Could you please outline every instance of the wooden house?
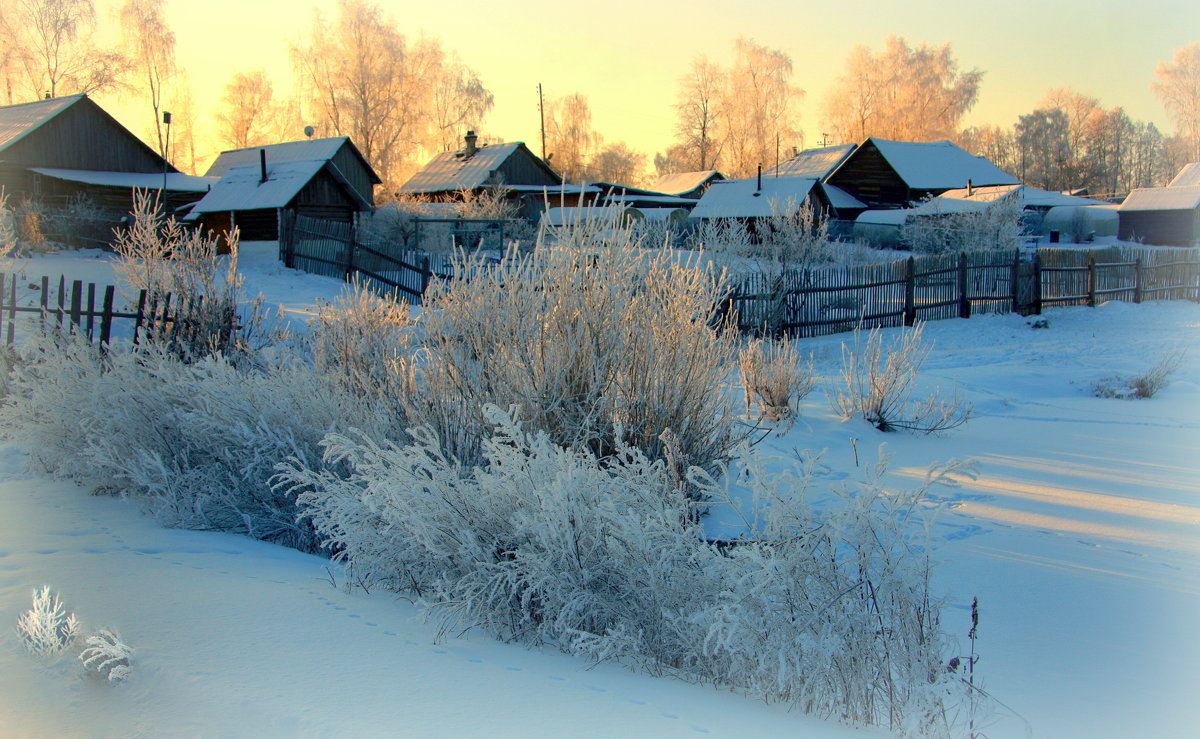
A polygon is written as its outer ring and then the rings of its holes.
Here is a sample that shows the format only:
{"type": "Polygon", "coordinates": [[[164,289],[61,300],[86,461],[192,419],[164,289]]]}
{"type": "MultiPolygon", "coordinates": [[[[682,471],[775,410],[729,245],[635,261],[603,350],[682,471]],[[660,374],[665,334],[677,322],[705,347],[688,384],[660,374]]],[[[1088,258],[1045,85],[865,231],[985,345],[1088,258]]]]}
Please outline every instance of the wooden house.
{"type": "Polygon", "coordinates": [[[1200,186],[1173,186],[1168,187],[1135,189],[1118,207],[1119,225],[1119,239],[1159,245],[1180,246],[1194,246],[1200,244],[1200,186]]]}
{"type": "Polygon", "coordinates": [[[447,202],[461,199],[462,191],[475,191],[500,185],[517,192],[561,187],[563,180],[544,160],[532,153],[523,142],[515,142],[478,146],[475,134],[470,130],[464,138],[465,145],[463,149],[438,155],[400,187],[397,194],[407,196],[419,196],[433,201],[447,202]]]}
{"type": "Polygon", "coordinates": [[[948,141],[918,143],[869,138],[846,156],[824,180],[826,184],[838,187],[872,208],[891,208],[906,207],[951,189],[978,186],[1019,185],[1017,178],[1001,170],[985,158],[973,155],[948,141]]]}
{"type": "Polygon", "coordinates": [[[206,174],[219,179],[190,212],[189,218],[218,233],[238,229],[242,240],[274,240],[278,238],[280,216],[284,212],[346,223],[353,222],[356,214],[371,211],[374,205],[373,189],[381,180],[348,137],[333,137],[224,151],[211,166],[206,174]]]}
{"type": "Polygon", "coordinates": [[[51,207],[66,205],[74,198],[85,197],[101,209],[120,214],[129,212],[135,188],[164,192],[168,206],[175,207],[196,201],[206,192],[212,181],[182,174],[149,146],[129,131],[87,96],[81,94],[0,107],[0,183],[9,198],[30,198],[51,207]]]}

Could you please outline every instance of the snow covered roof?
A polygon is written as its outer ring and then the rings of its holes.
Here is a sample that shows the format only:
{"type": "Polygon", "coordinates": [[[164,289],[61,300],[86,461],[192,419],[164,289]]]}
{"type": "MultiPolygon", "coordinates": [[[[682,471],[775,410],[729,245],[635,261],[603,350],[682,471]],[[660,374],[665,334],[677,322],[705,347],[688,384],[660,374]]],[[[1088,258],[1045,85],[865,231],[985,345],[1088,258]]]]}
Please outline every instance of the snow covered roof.
{"type": "MultiPolygon", "coordinates": [[[[139,173],[78,170],[35,167],[29,170],[56,179],[94,185],[155,190],[164,187],[164,177],[162,173],[139,173]]],[[[165,189],[172,191],[206,193],[220,178],[193,176],[170,171],[166,176],[165,189]]]]}
{"type": "Polygon", "coordinates": [[[965,187],[969,182],[976,186],[1020,184],[1018,179],[1000,169],[985,158],[973,155],[949,141],[925,142],[901,142],[870,138],[886,161],[911,189],[930,190],[965,187]]]}
{"type": "Polygon", "coordinates": [[[818,180],[811,178],[785,177],[764,177],[759,190],[758,178],[714,182],[698,202],[691,214],[693,218],[707,219],[718,218],[761,218],[788,211],[793,211],[801,206],[818,180]]]}
{"type": "Polygon", "coordinates": [[[541,221],[550,225],[556,226],[571,225],[583,223],[601,223],[620,220],[640,220],[643,216],[638,210],[618,205],[607,205],[603,206],[567,207],[550,207],[541,214],[541,221]]]}
{"type": "Polygon", "coordinates": [[[823,182],[820,186],[829,201],[831,206],[836,209],[866,209],[868,205],[841,188],[834,185],[830,185],[823,182]]]}
{"type": "Polygon", "coordinates": [[[694,191],[713,179],[720,180],[724,177],[716,169],[661,175],[648,189],[666,194],[677,196],[694,191]]]}
{"type": "MultiPolygon", "coordinates": [[[[400,193],[413,194],[454,191],[477,188],[493,182],[494,175],[507,159],[523,148],[536,163],[542,161],[526,149],[523,141],[482,146],[468,156],[464,151],[446,152],[440,154],[399,188],[400,193]]],[[[542,164],[549,173],[553,171],[542,164]]]]}
{"type": "Polygon", "coordinates": [[[51,99],[0,107],[0,151],[4,150],[72,105],[86,97],[80,94],[51,99]]]}
{"type": "Polygon", "coordinates": [[[1200,163],[1191,163],[1186,165],[1168,185],[1170,187],[1189,187],[1200,186],[1200,163]]]}
{"type": "Polygon", "coordinates": [[[1200,207],[1200,186],[1186,187],[1171,186],[1160,188],[1146,188],[1133,190],[1120,206],[1119,212],[1171,210],[1194,210],[1200,207]]]}
{"type": "Polygon", "coordinates": [[[861,224],[888,225],[900,226],[904,224],[907,220],[909,216],[913,214],[913,209],[882,209],[878,210],[867,210],[857,216],[855,222],[861,224]]]}
{"type": "Polygon", "coordinates": [[[842,145],[804,150],[776,166],[764,171],[764,177],[777,175],[782,176],[805,177],[823,179],[827,176],[857,147],[855,143],[842,145]]]}
{"type": "Polygon", "coordinates": [[[645,221],[672,221],[684,219],[688,216],[688,211],[683,208],[659,207],[639,207],[635,209],[645,221]]]}
{"type": "Polygon", "coordinates": [[[345,146],[349,146],[368,170],[374,183],[379,184],[381,181],[347,136],[339,136],[317,139],[308,139],[225,151],[221,153],[208,169],[206,176],[221,177],[235,167],[258,165],[260,160],[259,150],[265,150],[268,166],[277,163],[319,160],[330,161],[345,146]]]}
{"type": "Polygon", "coordinates": [[[952,199],[991,202],[1015,192],[1023,208],[1046,208],[1060,206],[1082,206],[1105,205],[1104,201],[1035,188],[1024,185],[1000,185],[983,187],[961,188],[945,191],[934,200],[952,199]]]}
{"type": "Polygon", "coordinates": [[[268,164],[268,180],[260,183],[260,168],[258,164],[234,167],[228,170],[204,197],[196,205],[192,213],[231,211],[286,207],[300,191],[328,162],[324,159],[298,161],[276,161],[268,164]]]}

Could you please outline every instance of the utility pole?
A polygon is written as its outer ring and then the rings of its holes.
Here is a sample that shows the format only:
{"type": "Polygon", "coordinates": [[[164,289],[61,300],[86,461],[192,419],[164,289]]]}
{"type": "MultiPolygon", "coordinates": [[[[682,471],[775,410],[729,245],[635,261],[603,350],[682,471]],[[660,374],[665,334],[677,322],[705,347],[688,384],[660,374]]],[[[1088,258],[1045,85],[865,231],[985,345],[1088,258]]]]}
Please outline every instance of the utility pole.
{"type": "Polygon", "coordinates": [[[543,91],[542,84],[538,82],[538,102],[540,121],[541,143],[541,155],[544,161],[546,157],[545,124],[543,91]]]}
{"type": "Polygon", "coordinates": [[[166,136],[164,145],[163,156],[164,163],[163,172],[163,202],[165,205],[165,191],[167,187],[168,160],[170,143],[170,135],[171,113],[165,110],[162,114],[162,121],[166,128],[166,136]]]}
{"type": "Polygon", "coordinates": [[[822,148],[828,146],[828,140],[829,134],[823,131],[822,136],[821,144],[822,148]]]}

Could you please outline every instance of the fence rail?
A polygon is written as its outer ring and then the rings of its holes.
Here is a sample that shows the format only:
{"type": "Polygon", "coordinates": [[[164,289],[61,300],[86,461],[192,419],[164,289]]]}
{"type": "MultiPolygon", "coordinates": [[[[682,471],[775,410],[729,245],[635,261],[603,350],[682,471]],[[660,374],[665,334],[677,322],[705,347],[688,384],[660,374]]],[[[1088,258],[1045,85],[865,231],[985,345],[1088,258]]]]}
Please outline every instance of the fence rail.
{"type": "Polygon", "coordinates": [[[114,336],[114,329],[125,328],[135,344],[149,332],[156,331],[176,322],[176,311],[172,307],[170,294],[160,299],[149,296],[147,290],[140,290],[135,308],[124,310],[114,309],[115,286],[102,286],[77,280],[67,283],[65,276],[58,279],[56,285],[48,276],[42,276],[38,282],[28,283],[26,289],[37,295],[21,297],[21,281],[14,275],[0,274],[0,335],[6,345],[15,343],[19,315],[30,314],[41,316],[43,323],[52,322],[60,327],[69,325],[92,341],[107,345],[114,336]]]}

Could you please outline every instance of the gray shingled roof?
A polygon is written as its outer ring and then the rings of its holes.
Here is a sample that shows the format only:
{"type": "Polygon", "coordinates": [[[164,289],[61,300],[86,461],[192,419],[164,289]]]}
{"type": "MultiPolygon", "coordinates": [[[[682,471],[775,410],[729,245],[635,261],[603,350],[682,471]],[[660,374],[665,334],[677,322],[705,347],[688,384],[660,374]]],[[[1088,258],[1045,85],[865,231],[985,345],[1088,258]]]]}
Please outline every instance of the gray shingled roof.
{"type": "Polygon", "coordinates": [[[846,144],[842,145],[804,150],[782,163],[763,172],[764,177],[777,175],[782,176],[815,178],[821,180],[826,177],[856,148],[856,144],[846,144]]]}
{"type": "Polygon", "coordinates": [[[0,107],[0,152],[5,150],[34,130],[86,96],[80,94],[70,96],[0,107]]]}
{"type": "Polygon", "coordinates": [[[450,192],[467,189],[474,189],[493,182],[493,174],[524,145],[522,141],[483,146],[468,157],[462,151],[446,152],[440,154],[399,188],[399,192],[407,194],[417,194],[439,192],[450,192]]]}
{"type": "MultiPolygon", "coordinates": [[[[221,177],[233,168],[252,165],[257,166],[260,160],[259,150],[265,150],[267,160],[269,165],[276,162],[293,162],[319,160],[330,161],[345,144],[353,145],[348,137],[339,136],[317,139],[308,139],[225,151],[221,153],[208,169],[206,176],[221,177]]],[[[376,184],[381,182],[372,169],[371,174],[376,184]]],[[[371,168],[364,158],[362,162],[371,168]]]]}

